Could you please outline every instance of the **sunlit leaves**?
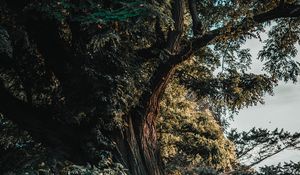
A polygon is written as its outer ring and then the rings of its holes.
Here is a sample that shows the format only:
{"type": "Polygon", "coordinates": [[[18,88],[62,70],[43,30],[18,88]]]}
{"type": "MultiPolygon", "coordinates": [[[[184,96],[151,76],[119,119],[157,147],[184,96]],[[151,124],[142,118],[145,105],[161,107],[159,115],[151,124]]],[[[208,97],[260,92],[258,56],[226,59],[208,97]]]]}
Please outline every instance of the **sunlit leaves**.
{"type": "Polygon", "coordinates": [[[197,103],[193,100],[193,94],[188,92],[183,86],[179,85],[175,79],[168,87],[161,103],[161,111],[159,121],[158,120],[159,135],[161,146],[162,156],[166,165],[166,171],[169,173],[173,173],[177,172],[183,174],[201,172],[203,166],[206,166],[220,170],[230,169],[235,159],[235,154],[232,152],[234,148],[230,141],[225,138],[223,134],[222,129],[214,118],[213,114],[209,110],[205,102],[197,103]]]}

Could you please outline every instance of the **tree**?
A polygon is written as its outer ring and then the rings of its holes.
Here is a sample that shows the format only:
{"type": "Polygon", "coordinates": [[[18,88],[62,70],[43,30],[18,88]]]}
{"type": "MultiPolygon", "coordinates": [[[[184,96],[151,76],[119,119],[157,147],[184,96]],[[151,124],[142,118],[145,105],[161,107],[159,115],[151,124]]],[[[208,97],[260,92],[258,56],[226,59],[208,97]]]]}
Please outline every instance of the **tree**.
{"type": "Polygon", "coordinates": [[[278,128],[272,131],[260,128],[253,128],[248,131],[238,132],[236,128],[229,131],[223,129],[221,124],[214,114],[205,102],[205,100],[200,101],[194,101],[195,97],[193,93],[188,91],[184,86],[178,84],[178,79],[171,81],[166,90],[161,102],[161,110],[158,122],[158,135],[161,151],[162,158],[165,166],[165,172],[170,175],[193,174],[210,175],[223,173],[227,175],[234,174],[234,175],[267,174],[298,174],[297,166],[299,163],[290,162],[283,165],[261,167],[259,171],[255,171],[254,166],[256,166],[265,160],[271,158],[276,155],[287,149],[299,150],[300,142],[300,133],[291,133],[278,128]]]}
{"type": "MultiPolygon", "coordinates": [[[[183,174],[192,174],[200,167],[208,167],[215,170],[217,172],[229,171],[233,169],[236,163],[235,145],[224,136],[223,129],[206,106],[206,104],[201,104],[193,99],[186,88],[178,83],[176,80],[171,81],[166,90],[161,102],[160,114],[158,120],[158,125],[157,127],[162,159],[163,159],[166,174],[174,175],[183,174]]],[[[195,173],[199,175],[204,173],[195,173]]]]}
{"type": "MultiPolygon", "coordinates": [[[[170,1],[152,0],[143,1],[125,0],[110,1],[92,0],[19,1],[13,0],[0,0],[0,7],[0,79],[0,113],[16,125],[9,125],[26,131],[37,144],[41,143],[45,148],[39,152],[54,158],[51,160],[65,160],[70,167],[77,165],[92,165],[83,170],[88,173],[93,168],[100,172],[142,174],[163,174],[157,141],[156,121],[159,111],[159,104],[162,94],[173,76],[178,76],[181,84],[194,91],[200,99],[206,99],[211,105],[212,110],[220,116],[228,111],[235,111],[245,106],[253,105],[264,100],[262,98],[265,93],[271,93],[278,80],[295,80],[299,72],[299,64],[292,59],[296,54],[295,44],[299,41],[299,25],[300,7],[297,0],[245,1],[217,0],[213,1],[175,0],[170,1]],[[250,38],[259,38],[259,33],[272,24],[272,29],[264,48],[258,56],[264,63],[267,74],[259,75],[247,73],[251,60],[248,49],[243,49],[240,45],[250,38]],[[194,65],[180,71],[175,70],[185,62],[193,59],[194,65]],[[219,67],[221,71],[216,75],[212,71],[219,67]]],[[[221,123],[221,117],[217,117],[221,123]]]]}

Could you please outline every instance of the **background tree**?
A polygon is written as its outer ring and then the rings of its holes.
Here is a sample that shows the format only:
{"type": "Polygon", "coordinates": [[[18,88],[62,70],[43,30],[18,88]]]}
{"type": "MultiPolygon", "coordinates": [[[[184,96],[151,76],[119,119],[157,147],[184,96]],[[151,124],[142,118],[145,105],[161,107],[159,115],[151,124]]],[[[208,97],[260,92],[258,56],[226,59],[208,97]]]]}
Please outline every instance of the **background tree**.
{"type": "Polygon", "coordinates": [[[254,128],[248,131],[238,132],[235,128],[224,132],[224,128],[209,107],[205,100],[197,103],[195,100],[195,94],[190,92],[175,79],[170,84],[167,88],[161,103],[161,113],[158,122],[158,129],[161,153],[165,166],[166,174],[217,174],[223,172],[230,174],[255,174],[253,173],[268,174],[269,172],[279,172],[288,174],[293,171],[297,172],[297,168],[292,168],[293,166],[297,167],[297,163],[287,163],[283,166],[266,166],[258,172],[254,170],[254,166],[256,166],[265,160],[271,158],[276,155],[287,149],[294,150],[298,150],[300,145],[300,137],[299,133],[290,133],[286,131],[277,129],[271,131],[266,129],[254,128]],[[289,171],[287,167],[291,167],[289,171]]]}
{"type": "Polygon", "coordinates": [[[299,137],[300,139],[300,134],[296,133],[292,134],[283,130],[276,129],[272,131],[266,129],[262,129],[252,128],[250,131],[238,133],[236,130],[232,130],[228,135],[228,139],[232,140],[235,143],[237,151],[237,156],[240,161],[247,160],[249,167],[253,167],[266,159],[281,152],[286,149],[291,149],[298,150],[300,142],[299,137]]]}
{"type": "MultiPolygon", "coordinates": [[[[172,77],[178,76],[180,83],[195,93],[199,100],[204,99],[208,101],[213,111],[219,115],[219,123],[222,123],[221,114],[261,102],[264,93],[271,93],[278,80],[295,81],[299,71],[299,64],[292,59],[296,54],[295,44],[299,41],[299,25],[300,7],[297,0],[247,1],[216,0],[212,1],[175,0],[170,1],[150,0],[145,1],[125,0],[112,1],[90,0],[21,1],[11,0],[0,0],[0,79],[0,110],[5,122],[10,119],[15,125],[5,125],[10,128],[19,128],[26,131],[37,144],[41,143],[45,149],[47,156],[52,162],[49,171],[65,172],[63,164],[56,164],[54,159],[76,168],[76,165],[94,165],[83,167],[83,171],[88,173],[92,169],[104,173],[162,174],[163,170],[160,159],[160,150],[157,143],[156,124],[161,96],[172,77]],[[265,63],[266,74],[258,75],[247,73],[251,61],[248,49],[244,49],[240,46],[249,38],[259,38],[259,33],[269,26],[273,20],[270,36],[258,57],[265,63]],[[175,70],[187,60],[193,60],[193,66],[180,72],[175,70]],[[212,73],[218,67],[222,71],[212,73]],[[61,166],[57,170],[54,165],[61,166]]],[[[20,169],[24,170],[24,164],[19,164],[20,169]]]]}
{"type": "Polygon", "coordinates": [[[158,119],[158,125],[159,141],[161,150],[161,154],[165,167],[166,174],[191,174],[196,169],[200,167],[209,167],[218,171],[228,171],[234,168],[234,164],[236,163],[235,148],[233,143],[225,137],[222,128],[209,109],[206,108],[207,104],[199,104],[192,99],[191,94],[188,99],[188,91],[183,86],[178,84],[178,81],[173,80],[167,88],[161,104],[161,113],[158,119]]]}

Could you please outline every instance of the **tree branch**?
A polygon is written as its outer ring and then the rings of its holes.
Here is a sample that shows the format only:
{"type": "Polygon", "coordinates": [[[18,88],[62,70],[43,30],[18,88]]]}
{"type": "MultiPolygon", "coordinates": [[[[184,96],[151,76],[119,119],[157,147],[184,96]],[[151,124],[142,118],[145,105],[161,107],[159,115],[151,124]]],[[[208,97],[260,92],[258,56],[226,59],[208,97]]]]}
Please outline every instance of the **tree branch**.
{"type": "Polygon", "coordinates": [[[285,150],[291,146],[286,146],[278,150],[271,154],[264,157],[262,157],[258,160],[254,162],[247,166],[250,168],[256,165],[269,158],[275,155],[276,155],[281,152],[285,150]]]}
{"type": "Polygon", "coordinates": [[[248,166],[248,167],[252,167],[271,157],[278,154],[279,153],[287,149],[292,147],[296,147],[296,145],[300,143],[300,141],[298,141],[294,143],[290,143],[282,148],[277,150],[274,152],[268,155],[266,155],[262,157],[258,160],[254,162],[253,162],[249,165],[248,166]]]}
{"type": "MultiPolygon", "coordinates": [[[[256,23],[263,23],[272,20],[280,18],[296,17],[300,17],[300,5],[295,5],[284,3],[273,9],[269,11],[259,14],[256,15],[251,18],[245,18],[240,24],[235,27],[231,29],[230,33],[234,33],[238,31],[239,30],[241,30],[245,32],[253,27],[254,26],[248,22],[252,21],[256,23]]],[[[193,38],[191,41],[192,43],[192,49],[193,53],[197,51],[208,44],[210,42],[216,38],[225,34],[225,29],[229,26],[225,26],[211,31],[207,33],[200,37],[193,38]]]]}
{"type": "MultiPolygon", "coordinates": [[[[180,0],[174,0],[173,4],[172,5],[172,12],[174,23],[174,30],[171,30],[168,32],[167,45],[165,50],[167,51],[169,55],[165,54],[165,55],[169,59],[165,62],[161,63],[156,72],[151,79],[151,92],[156,92],[151,95],[150,94],[150,99],[153,98],[158,100],[164,90],[169,78],[170,78],[175,69],[176,65],[181,62],[182,54],[186,52],[186,48],[184,49],[179,48],[181,41],[181,36],[183,31],[184,13],[184,1],[180,0]]],[[[155,101],[157,100],[152,100],[155,101]]]]}
{"type": "Polygon", "coordinates": [[[176,54],[179,50],[179,48],[181,37],[183,30],[183,26],[184,18],[183,20],[184,12],[184,1],[180,0],[174,0],[173,5],[172,14],[174,22],[174,30],[170,30],[168,33],[167,43],[166,50],[170,52],[172,54],[176,54]]]}
{"type": "MultiPolygon", "coordinates": [[[[205,46],[218,37],[226,34],[225,29],[229,26],[225,26],[211,31],[201,36],[196,37],[181,43],[183,44],[179,50],[180,40],[183,28],[183,20],[184,6],[184,2],[180,0],[174,0],[172,13],[173,11],[174,29],[169,31],[166,50],[170,53],[169,58],[166,62],[161,64],[158,68],[158,70],[153,76],[151,80],[151,92],[155,92],[157,93],[148,96],[148,98],[152,98],[159,99],[158,94],[162,93],[169,79],[171,74],[174,73],[176,66],[189,58],[196,52],[200,49],[205,46]]],[[[230,33],[236,32],[242,28],[245,32],[253,27],[248,21],[253,21],[257,23],[262,23],[271,20],[279,18],[288,17],[296,17],[300,16],[300,5],[291,5],[287,4],[283,7],[279,6],[267,12],[260,14],[254,16],[254,17],[245,19],[238,25],[231,30],[230,33]]]]}
{"type": "Polygon", "coordinates": [[[202,30],[202,24],[198,15],[197,8],[196,9],[196,4],[195,0],[188,0],[189,9],[192,19],[193,26],[192,27],[193,32],[195,36],[200,35],[201,35],[203,31],[202,30]]]}

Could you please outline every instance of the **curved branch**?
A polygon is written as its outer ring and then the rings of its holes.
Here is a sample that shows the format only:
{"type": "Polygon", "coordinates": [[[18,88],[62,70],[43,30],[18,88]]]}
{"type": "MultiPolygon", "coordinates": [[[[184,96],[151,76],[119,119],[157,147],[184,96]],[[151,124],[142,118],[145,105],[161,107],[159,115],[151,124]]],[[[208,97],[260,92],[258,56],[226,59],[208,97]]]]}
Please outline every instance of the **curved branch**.
{"type": "MultiPolygon", "coordinates": [[[[272,20],[280,18],[296,17],[300,17],[300,5],[295,5],[284,3],[285,4],[281,4],[277,7],[269,11],[259,14],[256,15],[251,18],[245,18],[240,24],[235,27],[231,29],[231,33],[235,33],[239,30],[246,31],[252,28],[254,26],[247,21],[252,21],[256,23],[263,23],[272,20]]],[[[197,51],[208,44],[210,42],[216,38],[225,34],[225,29],[229,26],[225,26],[211,31],[203,35],[204,36],[194,38],[191,40],[193,48],[192,47],[193,53],[197,51]]]]}
{"type": "MultiPolygon", "coordinates": [[[[229,26],[225,26],[220,28],[213,30],[201,36],[195,37],[188,41],[188,46],[182,47],[179,53],[170,56],[169,60],[164,64],[159,67],[159,71],[153,76],[152,91],[153,93],[157,89],[159,89],[160,95],[166,85],[169,78],[174,71],[177,65],[188,59],[196,52],[208,44],[215,39],[225,34],[225,29],[229,26]]],[[[240,24],[233,28],[232,27],[231,33],[235,33],[239,30],[246,31],[250,30],[254,26],[247,21],[253,21],[256,23],[263,23],[272,20],[280,18],[293,17],[300,17],[300,5],[283,4],[267,12],[256,15],[251,18],[245,18],[240,24]]],[[[168,45],[167,49],[173,54],[174,48],[176,50],[175,43],[179,44],[180,42],[179,38],[180,38],[183,25],[183,6],[183,2],[179,0],[175,0],[174,5],[173,18],[175,22],[175,31],[170,31],[168,38],[168,45]],[[180,13],[182,16],[178,16],[180,13]]]]}
{"type": "Polygon", "coordinates": [[[290,143],[288,144],[280,149],[279,149],[272,153],[268,155],[262,156],[258,161],[257,159],[254,163],[253,161],[250,165],[247,166],[249,167],[253,167],[258,164],[267,159],[275,155],[276,155],[281,152],[289,148],[295,147],[296,145],[300,143],[300,141],[296,141],[298,142],[290,143]]]}

